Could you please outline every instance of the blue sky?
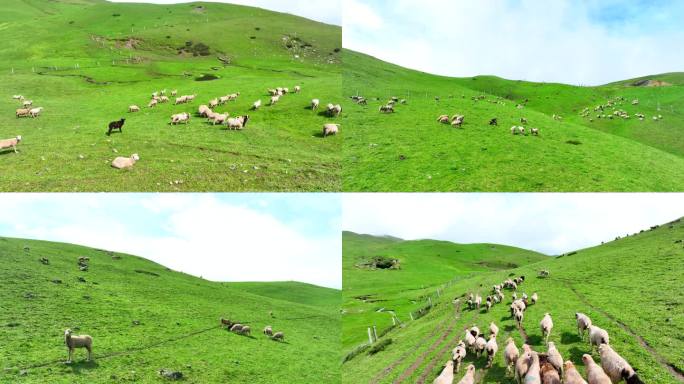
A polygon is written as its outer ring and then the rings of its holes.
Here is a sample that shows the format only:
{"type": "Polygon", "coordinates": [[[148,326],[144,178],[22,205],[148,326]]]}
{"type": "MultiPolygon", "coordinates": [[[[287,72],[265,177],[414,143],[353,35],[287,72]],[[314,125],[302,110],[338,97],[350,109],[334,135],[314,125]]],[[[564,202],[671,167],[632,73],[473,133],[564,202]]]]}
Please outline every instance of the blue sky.
{"type": "Polygon", "coordinates": [[[684,1],[672,0],[641,1],[605,0],[558,0],[543,2],[536,0],[423,0],[343,0],[343,45],[400,65],[432,73],[451,76],[496,75],[512,79],[594,85],[652,74],[684,70],[684,52],[676,47],[684,46],[684,1]]]}
{"type": "Polygon", "coordinates": [[[0,236],[33,238],[74,243],[135,254],[153,260],[171,268],[218,281],[271,281],[294,280],[336,288],[341,288],[341,248],[339,235],[341,218],[340,196],[335,194],[250,194],[246,193],[224,194],[185,194],[3,194],[3,205],[8,207],[0,221],[0,236]]]}
{"type": "Polygon", "coordinates": [[[684,193],[639,194],[633,193],[616,194],[612,193],[462,193],[406,194],[396,193],[392,194],[344,194],[342,229],[361,233],[380,235],[390,235],[406,239],[435,239],[463,243],[491,243],[511,245],[534,250],[550,255],[555,255],[596,245],[627,234],[632,234],[653,225],[659,225],[684,216],[684,193]]]}

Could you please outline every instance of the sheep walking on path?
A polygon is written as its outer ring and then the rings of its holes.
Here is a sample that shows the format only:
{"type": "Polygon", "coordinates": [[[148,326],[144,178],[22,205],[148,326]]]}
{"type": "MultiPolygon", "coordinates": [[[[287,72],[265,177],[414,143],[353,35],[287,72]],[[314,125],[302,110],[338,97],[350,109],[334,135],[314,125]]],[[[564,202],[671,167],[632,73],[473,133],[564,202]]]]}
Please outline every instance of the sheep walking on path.
{"type": "Polygon", "coordinates": [[[509,337],[506,342],[506,346],[504,350],[504,358],[506,366],[506,375],[512,372],[515,365],[517,361],[519,356],[519,352],[516,346],[513,338],[509,337]]]}
{"type": "Polygon", "coordinates": [[[460,384],[474,384],[475,382],[475,376],[474,378],[475,371],[475,367],[473,364],[469,364],[471,365],[468,365],[466,373],[462,379],[457,383],[460,384]]]}
{"type": "Polygon", "coordinates": [[[72,335],[72,331],[70,329],[66,329],[64,334],[65,336],[65,343],[67,347],[68,351],[68,356],[67,363],[71,363],[74,350],[77,348],[85,348],[88,352],[88,356],[87,360],[90,361],[92,358],[92,344],[93,340],[91,336],[87,335],[72,335]]]}
{"type": "Polygon", "coordinates": [[[545,313],[545,314],[540,323],[540,327],[546,344],[548,344],[548,340],[553,327],[553,322],[551,317],[549,313],[545,313]]]}
{"type": "Polygon", "coordinates": [[[459,372],[461,364],[466,355],[466,347],[465,343],[461,340],[458,344],[452,351],[452,359],[455,363],[455,367],[454,368],[455,372],[459,372]]]}
{"type": "Polygon", "coordinates": [[[446,364],[439,376],[433,381],[433,384],[452,384],[454,377],[454,370],[453,366],[454,364],[452,360],[448,360],[446,364]]]}

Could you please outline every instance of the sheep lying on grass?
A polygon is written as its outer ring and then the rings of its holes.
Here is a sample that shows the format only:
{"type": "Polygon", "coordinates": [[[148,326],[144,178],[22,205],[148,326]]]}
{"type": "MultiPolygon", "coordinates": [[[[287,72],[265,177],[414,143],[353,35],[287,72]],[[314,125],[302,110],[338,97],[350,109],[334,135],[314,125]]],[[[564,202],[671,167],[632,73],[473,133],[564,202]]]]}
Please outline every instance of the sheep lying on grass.
{"type": "Polygon", "coordinates": [[[18,152],[17,151],[16,147],[22,139],[21,135],[19,135],[14,138],[8,139],[0,140],[0,150],[11,148],[13,149],[16,154],[18,152]]]}
{"type": "Polygon", "coordinates": [[[542,334],[545,340],[545,343],[548,344],[548,340],[553,327],[553,322],[551,317],[549,313],[545,313],[545,314],[541,321],[540,322],[540,326],[542,334]]]}
{"type": "Polygon", "coordinates": [[[603,344],[598,347],[601,359],[601,365],[606,374],[609,376],[613,383],[617,383],[623,379],[625,380],[627,384],[634,384],[643,383],[629,363],[616,352],[607,344],[603,344]]]}
{"type": "Polygon", "coordinates": [[[67,363],[71,363],[74,349],[79,348],[85,348],[88,352],[88,356],[87,360],[90,361],[92,357],[92,344],[93,340],[91,336],[87,335],[72,335],[72,331],[70,329],[66,329],[64,334],[65,336],[65,343],[67,347],[68,351],[68,358],[67,363]]]}
{"type": "Polygon", "coordinates": [[[439,376],[433,381],[433,384],[452,384],[454,377],[454,365],[453,361],[449,360],[446,364],[439,376]]]}
{"type": "Polygon", "coordinates": [[[335,135],[337,134],[339,130],[339,126],[338,124],[326,123],[323,127],[323,137],[326,137],[330,135],[335,135]]]}
{"type": "Polygon", "coordinates": [[[508,375],[512,370],[517,361],[519,356],[519,352],[516,346],[513,338],[509,337],[506,342],[506,346],[504,350],[504,359],[506,366],[506,375],[508,375]]]}
{"type": "Polygon", "coordinates": [[[460,370],[460,366],[462,362],[466,355],[466,347],[465,343],[461,340],[458,344],[452,351],[452,360],[454,361],[455,365],[455,372],[458,372],[460,370]]]}
{"type": "Polygon", "coordinates": [[[138,112],[140,111],[140,107],[139,107],[136,105],[130,105],[128,109],[129,113],[138,112]]]}
{"type": "Polygon", "coordinates": [[[587,354],[582,355],[582,360],[586,368],[587,380],[590,384],[612,384],[612,383],[610,378],[599,365],[595,363],[591,355],[587,354]]]}
{"type": "Polygon", "coordinates": [[[134,154],[130,157],[118,157],[113,160],[111,164],[112,167],[119,169],[127,168],[131,168],[140,158],[139,158],[138,154],[134,154]]]}

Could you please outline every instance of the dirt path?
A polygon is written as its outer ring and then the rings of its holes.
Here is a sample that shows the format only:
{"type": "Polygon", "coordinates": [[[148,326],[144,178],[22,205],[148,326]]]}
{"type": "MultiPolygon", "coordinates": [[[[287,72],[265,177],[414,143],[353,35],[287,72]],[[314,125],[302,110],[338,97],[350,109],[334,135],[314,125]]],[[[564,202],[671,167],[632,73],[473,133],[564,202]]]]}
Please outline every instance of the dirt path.
{"type": "MultiPolygon", "coordinates": [[[[439,361],[434,358],[425,368],[423,372],[419,378],[417,382],[419,384],[423,384],[432,371],[434,367],[439,361]]],[[[457,334],[452,340],[444,345],[437,355],[440,356],[444,354],[448,350],[453,349],[460,339],[460,336],[457,334]]],[[[455,318],[454,323],[460,319],[460,303],[455,312],[455,318]]]]}
{"type": "MultiPolygon", "coordinates": [[[[528,343],[529,338],[523,325],[521,324],[517,326],[517,327],[521,336],[525,343],[528,343]]],[[[517,322],[516,323],[517,325],[517,322]]]]}
{"type": "MultiPolygon", "coordinates": [[[[430,348],[423,353],[414,361],[412,365],[402,372],[399,378],[394,381],[393,384],[398,384],[403,382],[413,374],[420,366],[430,353],[434,351],[449,335],[453,330],[457,322],[460,317],[460,304],[454,312],[454,316],[453,320],[446,331],[444,331],[440,337],[430,346],[430,348]]],[[[477,317],[476,313],[475,320],[477,317]]]]}
{"type": "Polygon", "coordinates": [[[605,316],[617,324],[622,329],[633,336],[639,343],[643,347],[650,353],[652,357],[676,379],[680,382],[684,382],[684,371],[679,367],[669,362],[666,358],[661,355],[652,347],[648,343],[644,338],[627,325],[617,319],[602,309],[591,304],[584,295],[577,291],[574,286],[567,281],[563,281],[563,284],[568,288],[579,298],[582,303],[605,316]]]}

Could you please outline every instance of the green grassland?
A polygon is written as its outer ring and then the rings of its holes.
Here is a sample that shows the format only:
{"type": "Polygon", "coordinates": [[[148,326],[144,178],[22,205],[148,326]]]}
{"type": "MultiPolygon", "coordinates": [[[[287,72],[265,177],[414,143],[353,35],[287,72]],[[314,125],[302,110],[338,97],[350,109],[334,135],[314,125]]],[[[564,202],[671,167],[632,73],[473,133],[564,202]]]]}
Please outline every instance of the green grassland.
{"type": "MultiPolygon", "coordinates": [[[[610,343],[638,372],[643,381],[649,383],[672,383],[681,381],[684,367],[684,311],[682,307],[681,260],[684,256],[684,225],[680,220],[659,227],[599,245],[510,269],[498,271],[483,271],[472,276],[441,285],[442,296],[432,295],[434,307],[426,316],[414,321],[407,321],[379,339],[392,341],[384,350],[373,355],[362,353],[343,364],[343,383],[397,383],[432,382],[451,355],[451,351],[463,336],[463,329],[474,324],[485,330],[492,320],[499,326],[499,351],[491,368],[485,369],[486,358],[477,359],[466,355],[466,364],[475,363],[477,383],[514,383],[512,376],[506,377],[502,351],[509,335],[514,338],[519,348],[523,342],[523,333],[535,351],[546,352],[538,322],[547,311],[553,316],[554,326],[551,336],[564,359],[573,361],[580,371],[584,373],[581,355],[589,352],[588,344],[577,336],[574,312],[587,313],[596,324],[610,333],[610,343]],[[508,310],[512,292],[506,289],[504,303],[495,305],[490,312],[467,309],[464,304],[456,308],[450,301],[469,292],[488,294],[492,285],[519,274],[528,277],[518,290],[518,294],[538,292],[540,302],[529,307],[523,320],[524,333],[518,329],[508,310]],[[540,269],[549,269],[551,276],[545,279],[535,277],[540,269]]],[[[379,290],[390,290],[396,280],[386,276],[383,284],[378,277],[375,283],[379,290]]],[[[357,279],[366,271],[345,269],[345,281],[357,279]]],[[[345,310],[348,305],[347,294],[343,292],[345,310]]],[[[599,362],[598,352],[593,352],[594,359],[599,362]]],[[[463,374],[463,370],[455,377],[457,382],[463,374]]]]}
{"type": "Polygon", "coordinates": [[[368,326],[376,326],[379,333],[392,326],[392,312],[401,321],[410,321],[410,313],[426,305],[427,297],[435,292],[443,283],[462,280],[489,271],[513,268],[541,260],[546,257],[538,253],[513,247],[490,244],[457,244],[444,241],[427,240],[409,241],[343,232],[343,303],[345,312],[343,316],[343,352],[346,353],[368,340],[366,331],[368,326]],[[401,269],[370,269],[361,265],[377,256],[399,259],[401,269]]]}
{"type": "MultiPolygon", "coordinates": [[[[343,92],[347,98],[343,152],[343,188],[347,191],[681,191],[684,187],[684,113],[681,102],[684,95],[684,75],[680,73],[655,75],[648,78],[665,81],[670,85],[661,87],[633,86],[638,79],[603,86],[589,87],[507,80],[492,76],[481,76],[470,78],[449,78],[406,69],[350,50],[343,50],[343,92]],[[626,99],[614,107],[631,115],[629,119],[598,119],[594,108],[618,97],[626,99]],[[441,114],[466,116],[462,130],[436,121],[441,114]],[[406,100],[407,104],[397,104],[394,114],[382,114],[377,109],[393,96],[406,100]],[[519,124],[522,116],[528,120],[526,136],[510,134],[511,126],[519,124]],[[358,105],[348,99],[354,94],[368,98],[368,106],[358,105]],[[528,135],[531,127],[539,128],[539,137],[528,135]],[[488,125],[491,118],[498,118],[498,126],[488,125]],[[633,116],[642,112],[645,116],[643,122],[633,116]],[[653,121],[652,116],[663,115],[661,120],[653,121]],[[589,115],[581,115],[584,108],[589,108],[589,115]],[[633,99],[639,99],[639,105],[630,104],[633,99]],[[563,116],[561,121],[553,119],[553,115],[563,116]]],[[[603,113],[612,114],[612,108],[603,113]]]]}
{"type": "Polygon", "coordinates": [[[18,154],[11,151],[0,151],[0,169],[4,182],[0,191],[326,191],[341,190],[340,137],[321,138],[322,124],[335,120],[306,108],[312,98],[319,98],[323,104],[339,102],[341,91],[341,27],[251,7],[212,3],[192,3],[169,5],[109,3],[101,0],[13,0],[3,3],[0,26],[5,41],[0,48],[0,80],[4,94],[0,98],[0,139],[23,135],[18,154]],[[199,106],[218,96],[240,92],[238,100],[215,109],[235,116],[249,114],[251,118],[244,131],[228,131],[194,116],[199,106]],[[179,95],[197,94],[195,102],[173,106],[170,102],[149,109],[147,105],[153,91],[178,89],[179,95]],[[20,102],[11,98],[18,93],[45,109],[36,119],[14,117],[20,102]],[[268,88],[302,86],[300,94],[285,95],[276,106],[268,107],[268,88]],[[134,168],[121,172],[108,166],[113,158],[138,153],[141,159],[134,168]],[[190,124],[177,126],[168,125],[172,113],[192,112],[190,124]],[[109,121],[127,118],[122,134],[104,135],[109,121]],[[251,104],[260,98],[264,105],[259,111],[250,111],[251,104]],[[141,106],[141,113],[127,113],[129,104],[141,106]],[[217,76],[213,81],[196,81],[206,75],[217,76]]]}
{"type": "Polygon", "coordinates": [[[286,383],[339,382],[340,292],[295,282],[273,283],[217,283],[174,271],[139,257],[68,244],[0,237],[0,337],[0,383],[114,383],[127,382],[150,383],[163,382],[157,372],[164,368],[182,372],[186,383],[286,383]],[[86,362],[84,349],[77,350],[73,364],[63,364],[67,356],[63,333],[67,327],[76,333],[93,335],[94,362],[86,362]],[[220,316],[251,325],[252,337],[238,336],[218,326],[220,316]],[[285,333],[285,342],[272,341],[260,332],[268,324],[285,333]],[[77,262],[82,255],[90,258],[88,271],[80,272],[77,262]],[[48,266],[40,262],[40,258],[48,258],[48,266]]]}

